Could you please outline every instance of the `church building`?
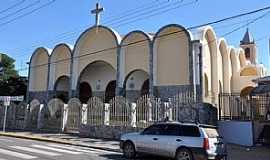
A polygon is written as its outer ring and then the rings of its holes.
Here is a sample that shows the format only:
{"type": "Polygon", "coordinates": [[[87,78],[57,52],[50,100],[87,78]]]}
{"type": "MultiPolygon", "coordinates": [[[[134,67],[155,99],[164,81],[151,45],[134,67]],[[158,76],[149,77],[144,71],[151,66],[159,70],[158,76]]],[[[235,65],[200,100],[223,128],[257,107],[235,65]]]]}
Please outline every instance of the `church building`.
{"type": "Polygon", "coordinates": [[[236,93],[247,95],[256,85],[252,80],[264,76],[266,72],[265,68],[256,62],[257,54],[256,44],[248,29],[238,48],[233,47],[223,38],[219,38],[212,27],[208,26],[198,29],[195,35],[179,24],[169,24],[160,28],[159,30],[153,33],[147,33],[140,30],[132,31],[122,36],[114,30],[108,26],[99,25],[99,16],[101,9],[98,8],[92,12],[96,14],[96,24],[83,32],[78,38],[74,46],[63,43],[56,45],[52,50],[44,47],[37,48],[33,53],[30,60],[29,71],[28,102],[36,98],[41,102],[46,102],[53,97],[57,97],[67,102],[69,98],[78,97],[83,103],[87,103],[88,99],[93,96],[102,97],[105,102],[109,102],[113,97],[118,95],[126,97],[131,102],[146,94],[150,94],[160,98],[165,99],[172,97],[180,93],[189,91],[201,97],[204,102],[217,105],[219,93],[236,93]]]}

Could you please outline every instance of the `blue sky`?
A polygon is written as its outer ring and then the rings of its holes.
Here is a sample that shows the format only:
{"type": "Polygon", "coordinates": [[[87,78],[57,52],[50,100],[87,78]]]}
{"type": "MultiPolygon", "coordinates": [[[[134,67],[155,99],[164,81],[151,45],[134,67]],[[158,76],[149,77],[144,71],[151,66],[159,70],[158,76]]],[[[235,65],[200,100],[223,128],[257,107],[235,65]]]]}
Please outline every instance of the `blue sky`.
{"type": "MultiPolygon", "coordinates": [[[[75,41],[86,28],[94,25],[94,16],[89,13],[95,6],[95,4],[98,0],[57,0],[50,5],[22,18],[16,20],[8,24],[2,25],[14,18],[41,6],[41,5],[51,1],[49,0],[27,0],[21,5],[1,14],[2,11],[20,1],[21,0],[7,0],[0,3],[0,52],[8,54],[16,60],[16,69],[26,68],[26,62],[28,62],[33,51],[38,47],[42,46],[52,48],[57,44],[63,42],[73,45],[75,41]],[[7,16],[22,8],[28,8],[15,15],[9,17],[7,16]]],[[[216,20],[263,7],[270,6],[270,0],[200,0],[196,3],[181,6],[180,0],[99,0],[100,4],[106,9],[102,14],[101,23],[113,28],[122,35],[134,30],[142,30],[146,32],[155,32],[163,26],[172,23],[176,23],[188,27],[216,20]],[[150,16],[157,12],[166,10],[166,6],[171,10],[154,16],[150,16]],[[138,10],[134,13],[134,9],[143,9],[141,12],[138,10]],[[129,22],[138,19],[142,19],[134,22],[129,22]],[[177,6],[180,8],[171,9],[177,6]],[[156,7],[151,9],[154,5],[156,7]],[[148,13],[143,15],[141,13],[148,13]],[[152,10],[152,13],[148,12],[152,10]]],[[[268,40],[270,37],[269,27],[270,23],[270,15],[267,15],[266,17],[248,26],[257,43],[258,51],[258,62],[270,67],[268,49],[268,40]]],[[[264,12],[222,23],[214,26],[218,37],[238,27],[263,14],[264,12]]],[[[245,27],[225,37],[230,45],[237,46],[245,33],[246,27],[245,27]]],[[[27,69],[19,72],[22,75],[27,75],[27,69]]],[[[184,0],[184,4],[193,0],[184,0]]]]}

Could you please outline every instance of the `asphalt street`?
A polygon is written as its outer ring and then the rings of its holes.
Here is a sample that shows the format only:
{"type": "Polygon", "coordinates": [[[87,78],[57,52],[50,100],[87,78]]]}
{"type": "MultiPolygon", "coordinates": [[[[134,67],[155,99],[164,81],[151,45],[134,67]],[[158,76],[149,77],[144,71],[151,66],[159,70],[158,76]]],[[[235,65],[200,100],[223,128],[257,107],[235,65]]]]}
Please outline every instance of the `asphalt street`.
{"type": "MultiPolygon", "coordinates": [[[[30,140],[14,138],[6,137],[0,137],[0,160],[57,160],[125,160],[121,153],[103,150],[94,149],[90,148],[74,146],[58,144],[54,143],[43,142],[30,140]]],[[[164,158],[145,156],[140,157],[135,159],[142,160],[164,160],[164,158]]]]}

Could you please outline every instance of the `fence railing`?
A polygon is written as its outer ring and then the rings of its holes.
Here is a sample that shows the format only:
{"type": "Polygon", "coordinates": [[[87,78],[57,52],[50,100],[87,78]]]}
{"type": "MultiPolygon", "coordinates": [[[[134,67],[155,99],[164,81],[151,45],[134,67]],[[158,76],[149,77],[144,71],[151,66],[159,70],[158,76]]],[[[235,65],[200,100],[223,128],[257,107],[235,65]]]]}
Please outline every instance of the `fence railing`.
{"type": "MultiPolygon", "coordinates": [[[[187,92],[185,93],[181,93],[165,101],[161,101],[161,99],[150,95],[145,95],[138,99],[135,103],[131,103],[124,97],[115,97],[108,103],[104,103],[104,101],[97,97],[91,97],[86,104],[82,104],[79,99],[75,98],[70,99],[68,103],[64,104],[60,99],[52,99],[46,104],[42,104],[37,100],[33,100],[29,105],[25,104],[19,107],[17,106],[15,111],[10,110],[11,117],[19,117],[21,121],[19,123],[24,120],[24,128],[35,129],[40,129],[45,128],[49,129],[72,130],[79,130],[81,125],[86,125],[97,126],[101,125],[114,126],[124,126],[144,128],[156,122],[164,120],[181,121],[186,121],[193,122],[198,120],[198,109],[197,107],[199,103],[191,92],[187,92]]],[[[1,105],[0,108],[0,120],[1,116],[1,105]]]]}
{"type": "Polygon", "coordinates": [[[270,115],[270,96],[268,95],[245,96],[240,96],[240,94],[226,94],[224,93],[219,95],[219,119],[222,120],[244,120],[242,121],[249,120],[267,120],[267,116],[268,112],[270,115]]]}

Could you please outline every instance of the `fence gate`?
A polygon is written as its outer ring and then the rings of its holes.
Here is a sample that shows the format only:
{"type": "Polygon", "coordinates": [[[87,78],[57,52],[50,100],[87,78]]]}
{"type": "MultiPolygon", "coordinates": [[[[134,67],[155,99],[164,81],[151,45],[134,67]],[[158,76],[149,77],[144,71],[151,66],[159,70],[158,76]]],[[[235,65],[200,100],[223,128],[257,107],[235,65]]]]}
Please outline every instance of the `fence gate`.
{"type": "Polygon", "coordinates": [[[195,102],[193,94],[188,92],[184,92],[186,93],[181,93],[175,96],[171,99],[170,100],[168,106],[165,106],[165,112],[170,120],[176,121],[189,122],[194,122],[198,120],[199,112],[198,108],[196,108],[196,102],[195,102]]]}
{"type": "Polygon", "coordinates": [[[51,100],[50,100],[47,105],[47,106],[43,108],[42,112],[44,119],[44,125],[43,129],[49,130],[52,131],[61,131],[62,124],[63,120],[63,116],[64,102],[63,104],[62,100],[56,98],[51,100]]]}
{"type": "Polygon", "coordinates": [[[14,125],[15,129],[24,129],[25,117],[27,110],[27,103],[23,102],[22,102],[18,104],[15,109],[15,120],[14,125]]]}
{"type": "Polygon", "coordinates": [[[67,118],[67,122],[65,130],[67,132],[75,132],[73,131],[77,132],[78,131],[81,124],[81,117],[82,117],[81,115],[82,105],[79,99],[75,98],[73,98],[69,100],[68,105],[67,118]]]}
{"type": "Polygon", "coordinates": [[[146,95],[143,96],[137,100],[136,111],[136,126],[140,128],[145,128],[152,124],[156,121],[159,121],[164,117],[162,109],[162,106],[159,99],[152,96],[146,95]]]}
{"type": "Polygon", "coordinates": [[[90,125],[103,125],[104,123],[104,112],[105,114],[104,104],[102,100],[100,98],[96,97],[93,97],[89,99],[87,106],[87,124],[90,125]]]}
{"type": "Polygon", "coordinates": [[[30,105],[29,118],[30,116],[29,120],[28,127],[30,129],[37,129],[38,119],[39,112],[40,108],[40,102],[37,100],[35,99],[31,101],[30,105]]]}
{"type": "Polygon", "coordinates": [[[109,111],[110,115],[110,119],[109,124],[112,126],[129,126],[131,123],[130,119],[131,119],[131,110],[128,102],[126,98],[119,96],[115,97],[110,101],[110,107],[109,111]]]}

